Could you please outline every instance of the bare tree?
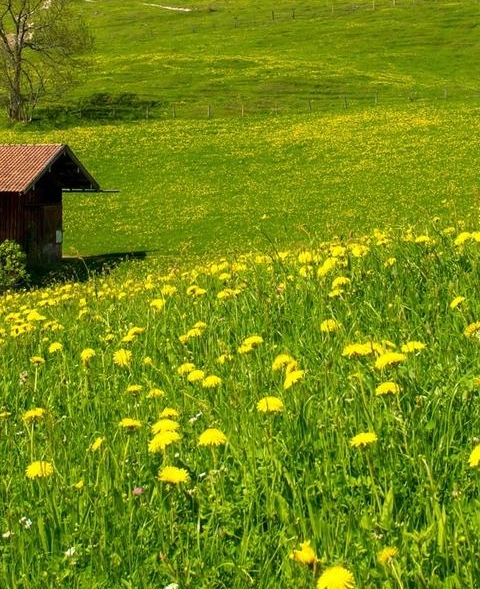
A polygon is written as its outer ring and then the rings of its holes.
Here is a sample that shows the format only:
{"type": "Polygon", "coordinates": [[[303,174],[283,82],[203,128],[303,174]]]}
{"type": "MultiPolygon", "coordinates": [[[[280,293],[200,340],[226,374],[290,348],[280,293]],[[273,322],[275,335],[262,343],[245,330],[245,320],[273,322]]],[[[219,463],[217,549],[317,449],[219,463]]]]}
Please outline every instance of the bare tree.
{"type": "Polygon", "coordinates": [[[74,0],[0,0],[0,89],[10,120],[15,121],[29,121],[40,98],[50,92],[60,92],[69,86],[74,79],[74,72],[85,64],[85,55],[92,45],[92,38],[84,22],[74,9],[74,0]]]}

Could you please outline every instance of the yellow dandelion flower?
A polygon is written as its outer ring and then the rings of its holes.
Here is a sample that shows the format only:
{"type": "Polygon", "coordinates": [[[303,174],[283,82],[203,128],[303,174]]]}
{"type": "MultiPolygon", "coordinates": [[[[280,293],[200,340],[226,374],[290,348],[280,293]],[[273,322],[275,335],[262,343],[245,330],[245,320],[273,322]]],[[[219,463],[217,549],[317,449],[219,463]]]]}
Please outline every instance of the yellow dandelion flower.
{"type": "Polygon", "coordinates": [[[54,354],[55,353],[63,350],[63,345],[59,342],[55,342],[51,343],[48,349],[48,351],[50,354],[54,354]]]}
{"type": "Polygon", "coordinates": [[[377,553],[377,559],[380,564],[384,566],[390,563],[392,559],[398,556],[398,549],[394,547],[386,547],[377,553]]]}
{"type": "Polygon", "coordinates": [[[0,414],[0,419],[6,419],[12,414],[8,411],[1,411],[0,414]]]}
{"type": "Polygon", "coordinates": [[[168,446],[173,443],[180,440],[181,438],[180,434],[175,431],[168,430],[166,431],[159,431],[151,440],[148,445],[148,451],[151,453],[156,453],[164,450],[168,446]]]}
{"type": "Polygon", "coordinates": [[[157,311],[162,310],[165,305],[165,303],[163,299],[161,299],[157,298],[157,299],[152,300],[149,307],[157,311]]]}
{"type": "Polygon", "coordinates": [[[402,362],[406,360],[407,356],[403,353],[393,352],[388,352],[383,354],[378,357],[375,363],[375,368],[381,370],[387,367],[395,365],[402,362]]]}
{"type": "Polygon", "coordinates": [[[290,554],[290,558],[295,561],[305,565],[312,566],[318,561],[318,559],[315,552],[311,546],[311,541],[306,541],[302,543],[301,542],[299,550],[295,550],[290,554]]]}
{"type": "Polygon", "coordinates": [[[232,360],[232,355],[227,353],[224,353],[217,357],[216,362],[222,365],[226,363],[228,361],[232,360]]]}
{"type": "Polygon", "coordinates": [[[384,266],[387,267],[392,267],[396,262],[397,261],[395,257],[391,257],[386,260],[385,259],[384,266]]]}
{"type": "Polygon", "coordinates": [[[243,343],[248,346],[256,346],[262,344],[264,340],[263,340],[262,336],[256,335],[252,335],[244,339],[243,343]]]}
{"type": "Polygon", "coordinates": [[[330,272],[338,265],[339,261],[339,259],[335,257],[331,257],[326,259],[322,265],[318,268],[317,273],[317,277],[323,277],[330,272]]]}
{"type": "Polygon", "coordinates": [[[334,319],[325,319],[320,325],[320,331],[324,332],[325,333],[332,333],[337,331],[341,328],[341,324],[334,319]]]}
{"type": "Polygon", "coordinates": [[[161,412],[159,416],[161,418],[175,418],[179,416],[179,411],[173,408],[169,407],[165,407],[161,412]]]}
{"type": "Polygon", "coordinates": [[[119,427],[128,430],[132,430],[132,431],[142,426],[141,421],[131,418],[123,418],[118,424],[119,427]]]}
{"type": "Polygon", "coordinates": [[[352,243],[349,247],[351,253],[354,258],[362,258],[362,257],[367,255],[369,250],[368,251],[368,246],[364,245],[360,243],[352,243]]]}
{"type": "Polygon", "coordinates": [[[223,300],[235,297],[236,296],[242,292],[240,289],[227,288],[220,291],[217,293],[217,297],[219,300],[223,300]]]}
{"type": "Polygon", "coordinates": [[[341,566],[333,566],[325,570],[319,578],[317,584],[317,589],[353,589],[355,586],[355,582],[353,574],[347,569],[341,566]]]}
{"type": "Polygon", "coordinates": [[[298,370],[298,363],[297,361],[292,359],[285,367],[285,374],[287,375],[297,370],[298,370]]]}
{"type": "Polygon", "coordinates": [[[192,383],[195,382],[203,380],[205,378],[205,374],[203,370],[197,369],[195,369],[190,372],[187,377],[187,380],[192,383]]]}
{"type": "Polygon", "coordinates": [[[465,328],[464,333],[465,336],[471,338],[473,337],[480,338],[480,322],[475,322],[470,324],[465,328]]]}
{"type": "Polygon", "coordinates": [[[284,353],[276,356],[276,357],[273,361],[272,365],[272,369],[273,371],[277,371],[282,369],[289,365],[290,363],[294,362],[294,359],[289,355],[284,353]]]}
{"type": "Polygon", "coordinates": [[[342,289],[336,288],[338,289],[333,289],[329,292],[328,296],[331,298],[338,298],[340,297],[344,294],[344,290],[342,289]]]}
{"type": "Polygon", "coordinates": [[[142,334],[145,332],[145,328],[144,327],[134,326],[128,330],[128,335],[130,336],[137,337],[137,336],[142,334]]]}
{"type": "Polygon", "coordinates": [[[44,408],[36,408],[28,410],[23,414],[22,419],[22,421],[27,424],[29,424],[33,422],[38,421],[44,418],[46,412],[44,408]]]}
{"type": "Polygon", "coordinates": [[[26,471],[26,475],[28,479],[44,478],[48,477],[52,475],[54,471],[53,466],[50,462],[44,461],[34,461],[27,467],[26,471]]]}
{"type": "Polygon", "coordinates": [[[401,389],[400,389],[399,385],[392,381],[388,381],[380,384],[376,387],[375,392],[376,395],[379,396],[391,394],[399,394],[401,389]]]}
{"type": "Polygon", "coordinates": [[[174,431],[179,429],[180,425],[178,422],[170,418],[162,417],[156,422],[151,426],[151,430],[154,435],[163,431],[174,431]]]}
{"type": "Polygon", "coordinates": [[[461,303],[462,303],[467,299],[463,296],[457,296],[451,301],[449,305],[450,309],[454,309],[458,307],[461,303]]]}
{"type": "Polygon", "coordinates": [[[349,358],[357,356],[365,356],[373,353],[374,349],[371,342],[364,343],[358,343],[350,344],[345,347],[342,352],[342,356],[349,358]]]}
{"type": "Polygon", "coordinates": [[[426,348],[426,346],[424,343],[417,341],[410,341],[401,346],[401,351],[406,354],[413,352],[421,351],[422,350],[426,348]]]}
{"type": "Polygon", "coordinates": [[[169,296],[174,294],[177,292],[177,288],[175,286],[171,285],[166,285],[162,287],[161,292],[164,295],[169,296]]]}
{"type": "Polygon", "coordinates": [[[311,277],[313,274],[313,267],[310,265],[305,265],[301,267],[300,266],[299,272],[300,276],[304,277],[305,278],[311,277]]]}
{"type": "Polygon", "coordinates": [[[41,321],[47,320],[46,319],[46,317],[39,314],[37,310],[32,310],[27,314],[26,319],[28,322],[41,321]]]}
{"type": "Polygon", "coordinates": [[[45,364],[45,360],[43,357],[37,356],[32,356],[30,359],[30,361],[33,365],[38,366],[45,364]]]}
{"type": "Polygon", "coordinates": [[[196,368],[194,364],[189,362],[188,362],[181,364],[177,369],[177,373],[181,375],[185,374],[189,374],[191,372],[196,368]]]}
{"type": "Polygon", "coordinates": [[[155,388],[151,388],[153,389],[150,389],[146,396],[148,398],[159,398],[165,396],[165,392],[161,389],[155,388]]]}
{"type": "Polygon", "coordinates": [[[314,255],[312,252],[308,251],[303,251],[298,254],[298,260],[300,264],[308,264],[314,261],[314,255]]]}
{"type": "Polygon", "coordinates": [[[186,340],[188,341],[190,339],[199,337],[203,335],[204,331],[204,329],[198,327],[194,327],[190,329],[189,329],[185,335],[186,340]]]}
{"type": "Polygon", "coordinates": [[[351,280],[347,277],[343,276],[339,276],[332,281],[332,285],[331,286],[332,290],[339,289],[337,288],[348,286],[351,284],[351,280]]]}
{"type": "Polygon", "coordinates": [[[256,335],[246,337],[238,349],[238,354],[244,354],[249,352],[264,342],[263,337],[256,335]]]}
{"type": "Polygon", "coordinates": [[[434,240],[427,235],[419,235],[421,236],[417,236],[414,241],[417,244],[427,244],[434,243],[434,240]]]}
{"type": "Polygon", "coordinates": [[[294,384],[303,378],[304,374],[304,370],[293,370],[292,372],[288,372],[286,375],[283,386],[284,390],[288,389],[294,384]]]}
{"type": "Polygon", "coordinates": [[[202,288],[197,285],[192,285],[187,288],[186,293],[187,295],[194,296],[201,296],[205,294],[206,294],[207,290],[202,288]]]}
{"type": "Polygon", "coordinates": [[[104,437],[97,437],[94,441],[89,447],[89,451],[91,452],[95,452],[98,451],[105,441],[107,439],[104,437]]]}
{"type": "Polygon", "coordinates": [[[149,356],[148,356],[144,358],[143,361],[144,366],[153,366],[153,359],[149,356]]]}
{"type": "Polygon", "coordinates": [[[187,470],[183,468],[179,468],[171,466],[166,466],[158,472],[158,479],[160,482],[164,482],[177,485],[175,484],[186,483],[189,479],[189,475],[187,470]]]}
{"type": "Polygon", "coordinates": [[[82,479],[72,485],[72,488],[79,491],[83,489],[85,485],[85,483],[83,479],[82,479]]]}
{"type": "Polygon", "coordinates": [[[208,428],[199,436],[198,443],[199,446],[218,446],[226,444],[227,439],[224,433],[220,430],[216,428],[208,428]]]}
{"type": "Polygon", "coordinates": [[[266,396],[259,400],[257,404],[257,410],[264,413],[275,412],[282,412],[284,409],[284,405],[281,399],[275,396],[266,396]]]}
{"type": "Polygon", "coordinates": [[[350,446],[356,448],[360,448],[365,447],[377,441],[378,439],[376,434],[372,432],[365,432],[358,434],[350,439],[350,446]]]}
{"type": "Polygon", "coordinates": [[[207,388],[213,388],[217,387],[222,383],[222,379],[219,377],[215,375],[209,375],[204,378],[202,382],[202,387],[207,388]]]}
{"type": "Polygon", "coordinates": [[[143,389],[142,385],[136,384],[132,384],[127,387],[126,392],[132,394],[139,394],[143,389]]]}
{"type": "Polygon", "coordinates": [[[469,232],[463,231],[465,232],[462,232],[455,238],[454,243],[457,246],[463,245],[466,241],[472,239],[472,234],[469,232]]]}
{"type": "Polygon", "coordinates": [[[82,363],[86,365],[96,354],[95,350],[91,348],[86,348],[81,352],[80,357],[82,363]]]}
{"type": "Polygon", "coordinates": [[[115,365],[122,367],[127,367],[131,364],[132,358],[132,353],[130,350],[120,349],[115,351],[113,355],[113,361],[115,365]]]}
{"type": "Polygon", "coordinates": [[[478,444],[472,451],[469,458],[469,463],[470,467],[474,468],[478,466],[480,463],[480,444],[478,444]]]}

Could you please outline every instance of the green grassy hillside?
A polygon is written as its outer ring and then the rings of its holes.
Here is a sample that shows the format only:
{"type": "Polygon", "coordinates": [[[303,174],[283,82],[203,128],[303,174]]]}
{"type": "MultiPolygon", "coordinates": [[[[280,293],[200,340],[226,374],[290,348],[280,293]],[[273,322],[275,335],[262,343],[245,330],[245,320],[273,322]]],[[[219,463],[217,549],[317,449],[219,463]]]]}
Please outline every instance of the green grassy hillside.
{"type": "Polygon", "coordinates": [[[480,305],[478,294],[480,105],[478,93],[479,2],[311,2],[307,4],[195,3],[191,12],[172,11],[151,3],[92,0],[77,3],[92,24],[97,39],[94,66],[80,86],[55,104],[44,105],[36,122],[0,129],[0,142],[67,142],[103,187],[120,192],[64,195],[65,254],[149,253],[146,262],[127,262],[84,280],[0,295],[0,495],[0,587],[7,589],[71,588],[76,589],[247,589],[349,589],[365,587],[392,589],[476,589],[480,586],[478,521],[480,305]]]}
{"type": "Polygon", "coordinates": [[[286,248],[339,235],[357,234],[378,227],[405,228],[411,224],[421,231],[435,231],[434,218],[439,217],[444,224],[457,227],[460,219],[474,226],[478,219],[479,190],[476,160],[480,147],[479,108],[453,108],[447,104],[437,108],[410,104],[401,109],[372,108],[364,111],[343,111],[336,115],[310,114],[280,117],[164,121],[71,127],[61,131],[41,132],[30,129],[0,132],[0,142],[68,142],[104,188],[117,188],[121,192],[97,195],[75,194],[65,195],[65,253],[87,254],[147,250],[170,259],[259,248],[286,248]]]}
{"type": "Polygon", "coordinates": [[[345,104],[373,105],[375,101],[401,103],[411,100],[479,100],[480,73],[474,66],[480,54],[480,37],[478,33],[480,6],[475,0],[445,1],[378,0],[347,3],[343,0],[319,0],[298,4],[285,0],[265,5],[250,1],[231,2],[223,1],[181,3],[96,0],[79,4],[91,26],[96,39],[93,67],[80,87],[67,98],[71,108],[80,101],[84,103],[83,116],[88,115],[93,93],[103,93],[103,100],[97,96],[93,103],[104,107],[103,116],[120,116],[127,103],[141,102],[135,110],[138,116],[146,116],[145,104],[150,102],[149,116],[172,117],[174,104],[176,116],[206,116],[210,104],[212,116],[241,115],[243,103],[244,113],[280,111],[298,113],[313,109],[343,108],[345,104]],[[188,12],[166,10],[162,5],[192,9],[188,12]],[[133,96],[118,102],[118,96],[126,93],[133,96]]]}

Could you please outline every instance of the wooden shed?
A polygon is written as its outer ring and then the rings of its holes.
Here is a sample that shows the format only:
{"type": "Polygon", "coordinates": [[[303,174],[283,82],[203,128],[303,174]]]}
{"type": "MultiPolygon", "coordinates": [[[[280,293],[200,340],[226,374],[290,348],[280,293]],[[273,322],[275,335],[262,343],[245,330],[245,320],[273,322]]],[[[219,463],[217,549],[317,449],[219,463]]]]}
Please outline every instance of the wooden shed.
{"type": "Polygon", "coordinates": [[[82,191],[100,191],[99,185],[80,162],[66,144],[32,144],[30,145],[0,145],[0,243],[7,239],[16,241],[24,248],[29,263],[49,263],[62,258],[63,227],[62,218],[62,194],[63,190],[82,191]]]}

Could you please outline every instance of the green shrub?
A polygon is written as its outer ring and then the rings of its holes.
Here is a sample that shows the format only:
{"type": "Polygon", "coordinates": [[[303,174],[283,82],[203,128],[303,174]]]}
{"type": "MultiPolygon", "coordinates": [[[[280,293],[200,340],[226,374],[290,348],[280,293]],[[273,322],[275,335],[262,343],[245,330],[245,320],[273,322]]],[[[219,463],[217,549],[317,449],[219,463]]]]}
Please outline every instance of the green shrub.
{"type": "Polygon", "coordinates": [[[27,280],[28,276],[26,269],[26,255],[18,243],[10,239],[0,243],[0,292],[4,291],[14,286],[27,280]]]}

